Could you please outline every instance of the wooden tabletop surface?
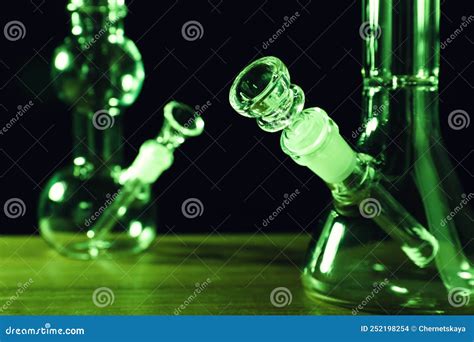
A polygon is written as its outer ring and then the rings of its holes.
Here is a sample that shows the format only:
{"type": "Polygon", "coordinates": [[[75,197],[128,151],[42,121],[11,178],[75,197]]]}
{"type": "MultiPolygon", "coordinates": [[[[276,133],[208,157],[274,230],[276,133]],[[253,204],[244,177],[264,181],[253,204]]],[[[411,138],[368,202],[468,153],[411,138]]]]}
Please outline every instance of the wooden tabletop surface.
{"type": "Polygon", "coordinates": [[[310,300],[304,293],[300,281],[300,268],[309,240],[309,236],[284,234],[272,235],[177,235],[160,237],[148,252],[127,259],[82,261],[69,259],[59,255],[39,237],[0,236],[0,314],[72,315],[76,314],[101,315],[200,314],[204,315],[325,314],[350,314],[349,310],[310,300]],[[270,301],[270,293],[277,287],[286,287],[291,293],[291,304],[276,308],[270,301]],[[96,292],[95,303],[92,297],[96,292]]]}

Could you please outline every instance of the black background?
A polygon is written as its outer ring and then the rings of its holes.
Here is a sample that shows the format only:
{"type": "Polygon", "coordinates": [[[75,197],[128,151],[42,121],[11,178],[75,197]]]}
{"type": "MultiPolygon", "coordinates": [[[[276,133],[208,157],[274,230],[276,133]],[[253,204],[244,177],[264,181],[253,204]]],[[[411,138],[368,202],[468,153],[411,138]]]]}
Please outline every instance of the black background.
{"type": "MultiPolygon", "coordinates": [[[[305,92],[307,105],[325,108],[339,125],[342,133],[353,143],[351,132],[359,126],[360,115],[361,51],[362,40],[359,35],[361,5],[359,1],[201,1],[136,1],[128,1],[129,13],[125,21],[125,34],[136,42],[145,62],[146,76],[142,92],[135,104],[125,112],[125,152],[127,163],[131,161],[141,143],[156,134],[161,126],[162,107],[172,98],[196,106],[210,101],[212,105],[203,115],[207,125],[205,134],[188,142],[177,152],[174,166],[153,186],[163,231],[187,232],[292,231],[310,230],[330,201],[326,186],[307,169],[298,166],[288,159],[279,148],[279,135],[262,132],[254,121],[238,116],[228,104],[228,91],[231,82],[238,72],[252,60],[265,55],[277,55],[288,66],[294,83],[300,85],[305,92]],[[262,221],[282,202],[284,194],[293,193],[298,188],[300,194],[287,210],[267,227],[262,227],[262,221]],[[188,220],[181,214],[181,203],[190,196],[200,199],[205,207],[202,216],[188,220]],[[190,20],[198,20],[204,28],[203,38],[192,42],[186,41],[181,34],[181,25],[190,20]],[[297,10],[301,16],[266,50],[261,47],[283,24],[285,16],[292,16],[297,10]]],[[[52,51],[70,32],[70,18],[65,9],[66,1],[17,1],[2,2],[1,29],[10,20],[19,20],[26,26],[26,37],[12,43],[0,35],[0,126],[5,125],[15,114],[17,106],[33,101],[34,105],[1,139],[1,205],[11,197],[21,198],[26,204],[26,215],[10,220],[1,213],[0,233],[23,234],[37,232],[37,204],[40,191],[54,171],[72,161],[67,156],[72,147],[71,114],[57,98],[49,76],[52,51]]],[[[457,108],[472,114],[474,22],[463,34],[442,51],[440,99],[441,128],[450,152],[462,165],[456,168],[465,186],[472,181],[472,173],[466,166],[472,162],[472,127],[459,131],[451,130],[447,124],[447,115],[457,108]]],[[[441,40],[445,40],[461,24],[461,17],[473,14],[471,1],[444,1],[442,5],[441,40]]]]}

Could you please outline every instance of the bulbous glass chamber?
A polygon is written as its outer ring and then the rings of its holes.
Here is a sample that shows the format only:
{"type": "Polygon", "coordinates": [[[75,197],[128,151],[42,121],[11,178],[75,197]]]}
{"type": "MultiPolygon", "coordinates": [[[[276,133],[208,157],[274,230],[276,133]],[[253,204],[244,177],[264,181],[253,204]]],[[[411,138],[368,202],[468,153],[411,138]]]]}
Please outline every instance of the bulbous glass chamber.
{"type": "Polygon", "coordinates": [[[92,237],[89,232],[91,228],[100,229],[94,225],[100,216],[120,193],[120,186],[110,174],[100,173],[80,176],[75,168],[71,167],[63,169],[54,174],[43,190],[40,198],[39,211],[39,219],[40,231],[44,239],[53,247],[63,255],[78,259],[113,258],[139,253],[148,248],[156,236],[156,215],[155,206],[150,203],[150,187],[146,186],[134,202],[120,213],[119,218],[113,228],[99,239],[92,237]]]}
{"type": "Polygon", "coordinates": [[[127,107],[134,103],[141,90],[145,74],[141,55],[134,42],[126,37],[116,38],[113,42],[107,41],[108,37],[116,36],[105,36],[88,47],[84,37],[76,38],[69,37],[54,51],[51,77],[56,88],[60,99],[66,103],[80,108],[83,107],[99,109],[110,107],[127,107]]]}

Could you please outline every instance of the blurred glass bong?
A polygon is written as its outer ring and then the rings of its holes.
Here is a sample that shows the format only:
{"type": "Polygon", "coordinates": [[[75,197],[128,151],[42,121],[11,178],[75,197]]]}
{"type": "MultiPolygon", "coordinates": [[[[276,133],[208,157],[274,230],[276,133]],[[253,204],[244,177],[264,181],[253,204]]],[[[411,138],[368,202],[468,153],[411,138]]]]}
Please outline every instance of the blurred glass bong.
{"type": "Polygon", "coordinates": [[[229,97],[231,105],[239,114],[254,118],[263,130],[273,132],[282,130],[281,147],[298,164],[306,166],[323,179],[331,190],[333,205],[315,231],[322,233],[310,246],[302,277],[307,295],[353,309],[353,315],[363,310],[387,313],[418,312],[423,313],[472,312],[473,304],[470,299],[474,284],[473,273],[468,255],[472,253],[465,241],[472,241],[473,235],[466,217],[449,215],[461,199],[462,192],[440,137],[438,111],[439,36],[439,0],[399,1],[364,0],[363,21],[360,32],[364,42],[363,94],[364,124],[357,146],[362,153],[355,153],[341,137],[335,124],[321,108],[304,108],[304,93],[299,87],[290,83],[290,77],[284,64],[276,57],[264,57],[247,66],[236,78],[231,88],[229,97]]]}
{"type": "Polygon", "coordinates": [[[124,108],[131,105],[140,93],[145,74],[140,54],[135,44],[124,35],[123,22],[126,12],[125,2],[118,0],[71,0],[67,7],[71,13],[72,33],[55,51],[53,58],[52,78],[60,97],[73,110],[73,129],[74,139],[73,164],[55,173],[50,179],[41,194],[39,206],[39,219],[40,231],[45,240],[63,255],[79,259],[105,258],[138,253],[149,247],[156,235],[156,224],[155,209],[151,200],[151,185],[173,162],[173,151],[188,138],[199,135],[204,127],[204,122],[189,106],[173,101],[164,106],[164,125],[157,137],[144,143],[133,163],[123,170],[122,154],[124,144],[122,134],[122,113],[124,108]]]}

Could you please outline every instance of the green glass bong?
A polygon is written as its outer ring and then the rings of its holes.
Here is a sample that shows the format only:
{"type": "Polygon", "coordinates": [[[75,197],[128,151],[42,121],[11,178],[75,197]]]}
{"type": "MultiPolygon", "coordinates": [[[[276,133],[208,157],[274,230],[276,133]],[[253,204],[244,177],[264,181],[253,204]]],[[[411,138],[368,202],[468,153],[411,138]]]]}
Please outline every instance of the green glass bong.
{"type": "Polygon", "coordinates": [[[73,125],[74,139],[73,164],[57,172],[51,177],[40,196],[39,211],[40,232],[46,241],[62,254],[79,259],[89,259],[101,257],[112,257],[142,252],[153,242],[156,234],[156,224],[155,209],[151,202],[151,185],[173,162],[173,151],[189,137],[197,136],[203,131],[204,121],[189,106],[173,101],[164,106],[164,121],[162,129],[156,138],[147,141],[142,145],[134,162],[128,168],[122,169],[122,150],[123,145],[121,116],[124,108],[132,104],[140,92],[144,77],[144,69],[140,54],[135,44],[124,36],[123,19],[126,14],[125,2],[118,0],[71,0],[67,8],[71,12],[72,34],[54,53],[52,77],[61,99],[73,109],[73,125]]]}
{"type": "Polygon", "coordinates": [[[298,86],[291,84],[288,70],[280,60],[274,57],[264,57],[252,63],[239,73],[231,88],[229,98],[231,105],[239,114],[256,119],[260,129],[271,132],[281,131],[281,148],[297,163],[309,168],[327,183],[333,198],[333,207],[316,230],[322,234],[311,243],[302,276],[304,287],[309,296],[353,309],[353,314],[363,310],[387,313],[417,312],[421,313],[472,312],[473,303],[469,301],[474,285],[474,275],[468,258],[469,246],[463,245],[459,236],[463,231],[472,235],[462,217],[455,217],[447,222],[446,218],[462,198],[460,188],[440,139],[438,117],[439,23],[439,0],[400,1],[396,4],[391,1],[365,0],[361,36],[365,42],[363,99],[366,124],[358,142],[358,148],[362,153],[356,153],[340,136],[337,126],[321,108],[304,108],[304,93],[298,86]],[[399,150],[389,144],[396,139],[399,150]]]}

